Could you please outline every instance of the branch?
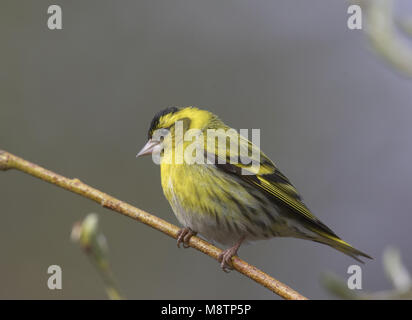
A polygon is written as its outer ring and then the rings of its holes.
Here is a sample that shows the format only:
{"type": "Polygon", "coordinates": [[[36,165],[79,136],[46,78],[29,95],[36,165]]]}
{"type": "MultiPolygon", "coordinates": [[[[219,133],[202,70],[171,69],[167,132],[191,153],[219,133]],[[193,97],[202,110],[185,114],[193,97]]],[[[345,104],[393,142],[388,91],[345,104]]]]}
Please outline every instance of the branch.
{"type": "MultiPolygon", "coordinates": [[[[16,169],[75,193],[94,201],[105,207],[141,222],[176,239],[178,235],[179,228],[168,222],[111,196],[92,187],[83,183],[78,178],[70,179],[48,170],[0,149],[0,170],[16,169]]],[[[267,274],[237,257],[233,257],[232,262],[234,269],[241,273],[285,299],[300,300],[305,300],[306,298],[286,285],[273,278],[267,274]]],[[[218,256],[223,251],[198,237],[192,236],[188,245],[217,260],[218,256]]]]}
{"type": "Polygon", "coordinates": [[[94,213],[89,213],[83,221],[74,223],[71,234],[71,239],[79,244],[81,248],[89,258],[91,262],[95,267],[102,279],[104,283],[107,295],[112,300],[120,300],[122,298],[116,285],[112,271],[108,259],[108,249],[106,239],[103,233],[99,230],[98,223],[98,216],[94,213]]]}
{"type": "Polygon", "coordinates": [[[353,0],[350,2],[360,5],[365,11],[365,23],[366,25],[365,32],[375,51],[393,67],[407,77],[412,77],[412,49],[408,42],[404,40],[402,36],[398,32],[396,25],[399,24],[406,30],[406,36],[410,35],[410,21],[400,21],[395,16],[393,12],[394,0],[353,0]]]}
{"type": "Polygon", "coordinates": [[[328,290],[337,296],[344,299],[359,300],[389,300],[412,299],[412,281],[409,272],[404,264],[403,264],[399,250],[391,247],[386,247],[383,253],[383,265],[388,278],[390,279],[395,289],[372,292],[359,292],[356,290],[349,289],[346,282],[336,275],[330,273],[323,275],[323,284],[328,290]]]}

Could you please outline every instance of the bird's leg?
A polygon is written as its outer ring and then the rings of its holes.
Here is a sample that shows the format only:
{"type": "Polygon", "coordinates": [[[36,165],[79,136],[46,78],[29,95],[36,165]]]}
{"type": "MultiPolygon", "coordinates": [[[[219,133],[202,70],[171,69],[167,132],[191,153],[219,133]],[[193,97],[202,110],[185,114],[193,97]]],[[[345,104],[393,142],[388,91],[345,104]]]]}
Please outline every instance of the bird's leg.
{"type": "Polygon", "coordinates": [[[245,237],[243,236],[234,246],[225,250],[220,253],[218,257],[218,261],[221,263],[221,267],[224,272],[229,272],[229,270],[233,270],[231,259],[232,257],[236,255],[239,248],[243,241],[244,241],[245,237]]]}
{"type": "Polygon", "coordinates": [[[180,249],[180,244],[183,243],[183,247],[185,248],[189,248],[189,242],[191,237],[196,235],[198,233],[196,232],[187,227],[186,227],[179,229],[177,241],[177,245],[180,249]]]}

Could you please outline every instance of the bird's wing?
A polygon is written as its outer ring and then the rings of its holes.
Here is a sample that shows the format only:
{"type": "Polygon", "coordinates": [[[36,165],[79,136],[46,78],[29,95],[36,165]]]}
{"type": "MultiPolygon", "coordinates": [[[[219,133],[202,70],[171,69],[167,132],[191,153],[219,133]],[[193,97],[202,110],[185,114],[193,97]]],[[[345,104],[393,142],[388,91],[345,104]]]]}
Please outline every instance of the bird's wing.
{"type": "Polygon", "coordinates": [[[212,138],[208,137],[206,142],[205,153],[208,162],[214,164],[218,169],[235,176],[255,188],[262,192],[272,201],[279,205],[287,206],[296,215],[295,218],[302,219],[307,222],[313,227],[337,238],[335,233],[313,215],[303,202],[301,197],[295,188],[288,179],[260,149],[260,148],[238,133],[234,129],[229,133],[225,133],[221,132],[217,134],[221,141],[226,141],[226,150],[218,149],[218,143],[210,144],[212,138]],[[224,140],[222,135],[227,136],[224,140]]]}

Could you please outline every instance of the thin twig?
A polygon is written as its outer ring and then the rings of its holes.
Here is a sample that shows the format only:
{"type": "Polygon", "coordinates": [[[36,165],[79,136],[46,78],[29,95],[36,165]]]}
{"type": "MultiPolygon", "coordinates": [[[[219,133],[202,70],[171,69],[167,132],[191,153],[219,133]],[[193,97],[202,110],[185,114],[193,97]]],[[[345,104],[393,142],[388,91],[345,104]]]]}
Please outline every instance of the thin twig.
{"type": "MultiPolygon", "coordinates": [[[[70,179],[48,170],[5,151],[0,150],[0,170],[16,169],[75,193],[94,201],[107,208],[139,221],[172,237],[177,238],[179,229],[177,226],[113,197],[92,187],[85,184],[76,178],[70,179]]],[[[286,299],[299,300],[305,300],[306,298],[286,285],[282,283],[260,270],[244,261],[238,257],[233,257],[232,262],[234,269],[267,288],[278,295],[286,299]]],[[[188,245],[217,260],[222,250],[214,246],[198,237],[192,236],[188,245]]]]}
{"type": "Polygon", "coordinates": [[[99,228],[98,217],[96,213],[89,213],[84,219],[83,221],[79,221],[74,224],[71,234],[71,239],[78,244],[94,266],[104,282],[106,293],[111,300],[118,300],[123,299],[117,286],[111,269],[108,257],[108,248],[106,238],[99,228]]]}

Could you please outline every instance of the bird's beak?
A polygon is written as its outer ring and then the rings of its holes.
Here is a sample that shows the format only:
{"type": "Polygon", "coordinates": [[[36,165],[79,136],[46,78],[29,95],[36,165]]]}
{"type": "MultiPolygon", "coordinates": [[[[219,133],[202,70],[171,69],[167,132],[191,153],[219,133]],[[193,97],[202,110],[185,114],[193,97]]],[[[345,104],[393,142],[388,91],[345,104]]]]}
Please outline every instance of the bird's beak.
{"type": "Polygon", "coordinates": [[[148,141],[142,149],[137,153],[136,158],[141,156],[146,155],[152,154],[152,151],[153,153],[155,147],[161,142],[157,141],[154,141],[151,139],[148,140],[148,141]]]}

